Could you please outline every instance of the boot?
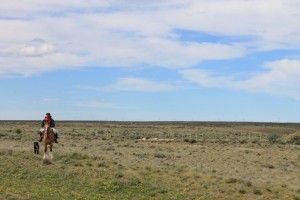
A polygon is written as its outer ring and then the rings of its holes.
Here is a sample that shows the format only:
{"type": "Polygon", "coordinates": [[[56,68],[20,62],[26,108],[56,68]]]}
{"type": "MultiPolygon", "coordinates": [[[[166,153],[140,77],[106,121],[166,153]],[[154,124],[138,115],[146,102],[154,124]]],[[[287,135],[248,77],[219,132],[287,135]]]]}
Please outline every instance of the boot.
{"type": "Polygon", "coordinates": [[[58,140],[58,135],[59,134],[55,133],[55,138],[54,136],[55,143],[58,143],[57,138],[58,140]]]}
{"type": "Polygon", "coordinates": [[[41,134],[40,132],[40,137],[39,142],[42,142],[43,136],[42,132],[41,134]]]}

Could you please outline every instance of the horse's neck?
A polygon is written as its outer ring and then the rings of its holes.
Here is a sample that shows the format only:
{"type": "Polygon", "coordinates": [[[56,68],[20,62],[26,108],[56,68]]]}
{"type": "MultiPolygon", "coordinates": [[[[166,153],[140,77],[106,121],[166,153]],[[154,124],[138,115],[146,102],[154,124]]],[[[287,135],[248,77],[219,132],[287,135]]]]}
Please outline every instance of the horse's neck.
{"type": "Polygon", "coordinates": [[[44,128],[45,134],[48,134],[50,130],[50,127],[48,123],[45,123],[44,128]]]}
{"type": "Polygon", "coordinates": [[[49,123],[45,123],[44,126],[45,130],[46,129],[51,126],[49,124],[49,123]]]}
{"type": "Polygon", "coordinates": [[[54,134],[50,126],[48,126],[50,125],[46,123],[44,127],[44,137],[43,141],[47,143],[50,143],[48,142],[52,143],[53,141],[52,142],[54,135],[52,134],[54,134]]]}

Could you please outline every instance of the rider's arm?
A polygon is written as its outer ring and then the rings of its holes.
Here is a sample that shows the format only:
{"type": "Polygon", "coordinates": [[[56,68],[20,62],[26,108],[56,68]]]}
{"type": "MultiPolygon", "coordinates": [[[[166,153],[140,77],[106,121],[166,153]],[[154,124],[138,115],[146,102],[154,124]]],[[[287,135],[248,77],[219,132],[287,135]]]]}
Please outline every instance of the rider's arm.
{"type": "Polygon", "coordinates": [[[45,123],[44,121],[46,120],[43,120],[41,124],[41,128],[43,128],[45,123]]]}
{"type": "Polygon", "coordinates": [[[55,121],[53,119],[51,122],[51,127],[53,127],[54,129],[55,125],[55,121]]]}

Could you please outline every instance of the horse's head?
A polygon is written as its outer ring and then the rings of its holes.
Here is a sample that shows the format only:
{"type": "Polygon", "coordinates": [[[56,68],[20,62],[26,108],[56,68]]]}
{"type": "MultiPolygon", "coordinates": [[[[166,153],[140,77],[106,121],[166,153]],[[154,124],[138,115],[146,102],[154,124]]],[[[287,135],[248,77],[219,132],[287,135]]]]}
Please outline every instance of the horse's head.
{"type": "Polygon", "coordinates": [[[45,128],[50,127],[50,122],[46,120],[44,122],[44,128],[47,129],[45,128]]]}
{"type": "Polygon", "coordinates": [[[44,126],[44,132],[46,135],[49,131],[51,127],[50,128],[50,123],[47,121],[45,121],[44,126]]]}

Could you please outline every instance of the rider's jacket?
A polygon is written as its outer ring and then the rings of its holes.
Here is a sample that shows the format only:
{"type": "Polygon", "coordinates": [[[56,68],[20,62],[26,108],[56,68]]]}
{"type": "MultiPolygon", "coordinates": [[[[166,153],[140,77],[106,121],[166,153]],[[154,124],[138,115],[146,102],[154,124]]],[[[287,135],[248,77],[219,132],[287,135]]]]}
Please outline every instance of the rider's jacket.
{"type": "MultiPolygon", "coordinates": [[[[55,122],[52,118],[50,122],[50,127],[54,127],[53,128],[55,127],[55,122]]],[[[47,122],[45,118],[42,122],[41,127],[43,128],[46,122],[47,122]]]]}

